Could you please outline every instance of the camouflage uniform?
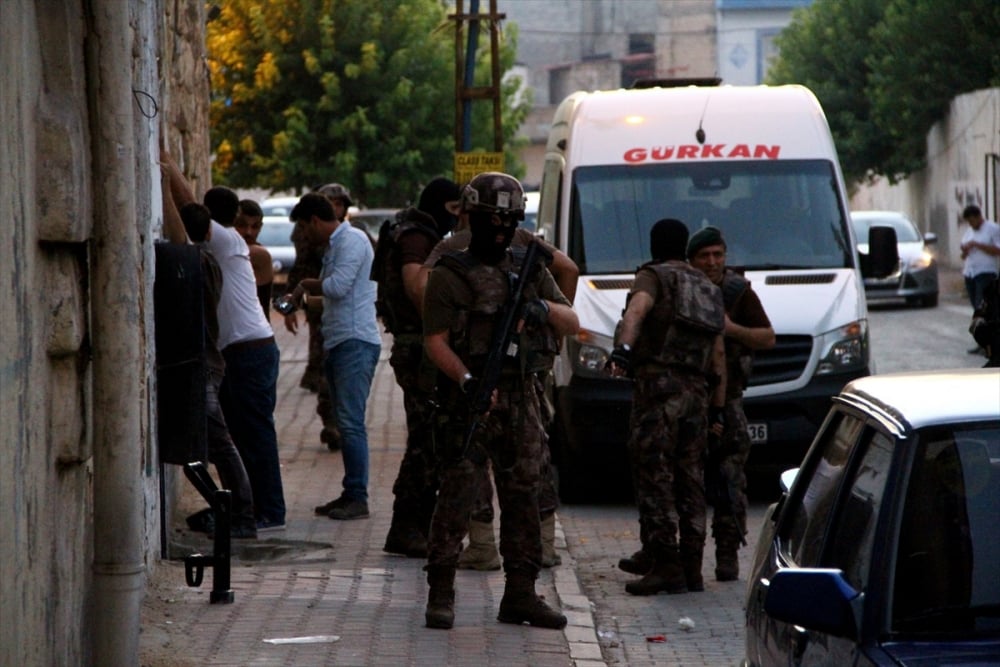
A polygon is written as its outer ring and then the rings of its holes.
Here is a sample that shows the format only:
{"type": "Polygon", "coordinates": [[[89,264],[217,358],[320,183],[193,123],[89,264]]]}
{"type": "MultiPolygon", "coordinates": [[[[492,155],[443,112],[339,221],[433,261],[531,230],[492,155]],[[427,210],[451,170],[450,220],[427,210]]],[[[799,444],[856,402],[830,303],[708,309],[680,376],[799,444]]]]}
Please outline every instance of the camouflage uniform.
{"type": "MultiPolygon", "coordinates": [[[[718,466],[720,482],[727,490],[729,502],[718,502],[714,508],[712,524],[712,534],[718,550],[734,553],[745,540],[747,505],[745,466],[751,448],[746,418],[743,408],[743,392],[746,387],[752,363],[752,351],[734,339],[726,336],[725,343],[727,376],[724,431],[720,443],[720,451],[711,453],[711,464],[718,466]]],[[[737,324],[752,327],[769,327],[770,323],[758,299],[745,278],[730,270],[725,271],[721,285],[725,309],[731,320],[737,324]]]]}
{"type": "MultiPolygon", "coordinates": [[[[534,579],[541,568],[539,497],[541,453],[545,437],[536,374],[549,366],[557,344],[548,326],[543,331],[522,333],[518,346],[519,354],[503,373],[498,388],[498,400],[476,433],[467,456],[459,457],[467,426],[467,400],[455,383],[449,383],[442,396],[443,409],[439,413],[436,452],[442,464],[437,504],[432,521],[427,567],[455,568],[461,545],[479,489],[487,459],[491,462],[501,507],[500,530],[504,571],[518,571],[534,579]]],[[[436,322],[451,320],[451,346],[474,375],[482,372],[492,334],[493,321],[507,299],[507,273],[513,266],[510,255],[498,266],[481,265],[469,253],[446,253],[432,273],[425,297],[425,333],[434,332],[436,322]],[[465,304],[443,308],[435,293],[465,292],[468,298],[465,304]],[[452,311],[442,318],[439,311],[447,309],[452,311]]],[[[546,270],[535,284],[526,286],[525,299],[542,298],[569,305],[546,270]]]]}
{"type": "Polygon", "coordinates": [[[383,323],[393,338],[389,361],[397,383],[403,392],[403,400],[407,423],[406,449],[393,488],[394,498],[392,523],[386,541],[385,551],[423,556],[426,552],[426,543],[438,485],[432,446],[432,420],[435,412],[434,393],[437,370],[424,354],[421,315],[406,292],[402,275],[404,244],[407,258],[411,255],[420,263],[440,239],[430,216],[415,208],[409,208],[399,213],[387,239],[388,250],[379,254],[381,273],[379,304],[383,323]]]}
{"type": "Polygon", "coordinates": [[[632,364],[635,378],[633,404],[630,420],[631,434],[628,447],[638,507],[643,549],[659,563],[681,563],[689,589],[699,590],[701,564],[706,532],[704,466],[711,357],[714,341],[723,328],[724,320],[721,293],[704,275],[680,261],[647,264],[637,272],[634,290],[641,289],[655,295],[654,305],[643,321],[633,349],[632,364]]]}

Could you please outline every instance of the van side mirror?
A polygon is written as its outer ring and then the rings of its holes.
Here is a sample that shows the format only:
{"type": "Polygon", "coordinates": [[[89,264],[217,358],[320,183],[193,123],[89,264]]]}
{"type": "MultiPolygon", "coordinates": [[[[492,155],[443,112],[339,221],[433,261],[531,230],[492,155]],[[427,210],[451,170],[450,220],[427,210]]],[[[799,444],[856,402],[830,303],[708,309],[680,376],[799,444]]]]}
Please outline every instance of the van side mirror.
{"type": "Polygon", "coordinates": [[[860,255],[860,264],[863,277],[884,278],[895,272],[899,262],[899,257],[896,232],[894,228],[887,226],[872,226],[869,230],[869,238],[868,243],[869,251],[867,255],[860,255]]]}

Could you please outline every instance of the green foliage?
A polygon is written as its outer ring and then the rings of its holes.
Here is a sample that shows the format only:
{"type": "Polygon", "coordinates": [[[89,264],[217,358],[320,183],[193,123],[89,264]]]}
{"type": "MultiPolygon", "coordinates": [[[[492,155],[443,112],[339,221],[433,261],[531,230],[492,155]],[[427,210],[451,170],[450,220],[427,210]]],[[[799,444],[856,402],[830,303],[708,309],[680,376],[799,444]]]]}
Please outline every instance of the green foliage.
{"type": "MultiPolygon", "coordinates": [[[[448,21],[441,0],[282,0],[227,0],[217,18],[209,23],[207,40],[212,87],[211,118],[214,181],[232,186],[298,191],[334,181],[347,185],[364,205],[400,205],[414,198],[421,185],[437,175],[451,175],[454,147],[454,24],[448,21]]],[[[505,135],[512,137],[518,127],[506,125],[522,118],[508,93],[505,103],[505,135]]],[[[514,45],[507,43],[502,51],[505,64],[513,61],[514,45]]],[[[488,40],[485,61],[476,68],[488,72],[488,40]]]]}
{"type": "Polygon", "coordinates": [[[896,181],[925,166],[926,133],[946,112],[953,96],[1000,83],[1000,56],[994,46],[1000,38],[1000,4],[993,0],[815,0],[811,6],[796,11],[792,23],[776,38],[780,54],[769,73],[769,83],[801,83],[814,91],[826,111],[847,179],[856,181],[878,174],[896,181]]]}

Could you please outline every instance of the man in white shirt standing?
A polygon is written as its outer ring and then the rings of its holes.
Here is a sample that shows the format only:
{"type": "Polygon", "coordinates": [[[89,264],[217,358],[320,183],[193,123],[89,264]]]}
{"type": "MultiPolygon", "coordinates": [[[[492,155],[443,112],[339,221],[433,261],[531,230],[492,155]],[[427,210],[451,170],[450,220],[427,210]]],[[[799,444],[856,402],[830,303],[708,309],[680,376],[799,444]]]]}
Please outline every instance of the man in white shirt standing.
{"type": "MultiPolygon", "coordinates": [[[[980,208],[975,205],[969,205],[963,210],[962,217],[969,225],[962,236],[961,247],[961,257],[964,261],[963,272],[966,288],[973,310],[979,308],[985,287],[1000,274],[1000,225],[993,221],[984,219],[980,208]]],[[[983,350],[978,346],[968,351],[972,353],[979,353],[983,350]]]]}

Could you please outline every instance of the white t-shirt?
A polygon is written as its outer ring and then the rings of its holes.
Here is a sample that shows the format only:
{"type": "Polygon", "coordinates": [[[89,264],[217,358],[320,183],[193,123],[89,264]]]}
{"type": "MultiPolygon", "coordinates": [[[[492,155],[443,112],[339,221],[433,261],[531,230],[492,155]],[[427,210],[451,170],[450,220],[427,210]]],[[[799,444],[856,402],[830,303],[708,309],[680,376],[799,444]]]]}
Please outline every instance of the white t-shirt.
{"type": "Polygon", "coordinates": [[[221,351],[229,344],[263,339],[273,336],[273,330],[265,316],[257,295],[256,281],[250,261],[248,245],[234,228],[227,228],[212,220],[211,227],[211,237],[206,243],[206,247],[219,264],[223,276],[221,297],[218,304],[219,335],[218,346],[221,351]]]}
{"type": "MultiPolygon", "coordinates": [[[[972,277],[985,273],[1000,274],[1000,257],[988,254],[979,248],[973,248],[967,255],[964,262],[963,273],[964,277],[972,277]]],[[[1000,225],[990,220],[984,220],[978,230],[973,230],[971,226],[967,228],[962,238],[962,245],[972,241],[1000,248],[1000,225]]]]}

